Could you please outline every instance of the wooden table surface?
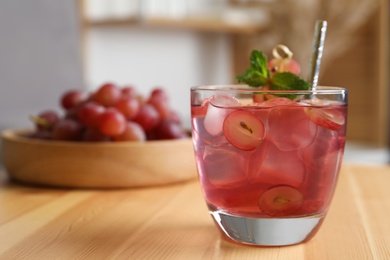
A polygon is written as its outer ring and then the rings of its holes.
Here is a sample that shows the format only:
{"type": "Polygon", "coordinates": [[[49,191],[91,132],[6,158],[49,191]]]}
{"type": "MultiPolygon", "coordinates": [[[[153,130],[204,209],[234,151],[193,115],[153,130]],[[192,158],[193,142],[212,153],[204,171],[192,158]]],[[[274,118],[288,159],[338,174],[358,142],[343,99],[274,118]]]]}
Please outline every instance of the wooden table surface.
{"type": "Polygon", "coordinates": [[[216,229],[204,203],[197,180],[163,187],[110,190],[81,190],[42,188],[12,183],[6,179],[4,171],[0,172],[0,259],[234,259],[342,259],[390,259],[390,167],[344,164],[342,170],[334,199],[329,213],[322,227],[314,239],[305,244],[283,247],[259,247],[238,245],[224,238],[216,229]]]}

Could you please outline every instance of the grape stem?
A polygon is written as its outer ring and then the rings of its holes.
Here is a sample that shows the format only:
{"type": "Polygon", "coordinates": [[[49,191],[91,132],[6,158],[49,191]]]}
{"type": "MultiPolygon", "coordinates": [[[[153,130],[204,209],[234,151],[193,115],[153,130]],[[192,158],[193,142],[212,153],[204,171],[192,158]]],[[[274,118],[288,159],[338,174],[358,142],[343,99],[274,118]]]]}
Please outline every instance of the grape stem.
{"type": "Polygon", "coordinates": [[[50,125],[48,121],[49,120],[44,119],[44,118],[31,115],[30,118],[31,121],[37,125],[44,127],[48,127],[50,125]]]}

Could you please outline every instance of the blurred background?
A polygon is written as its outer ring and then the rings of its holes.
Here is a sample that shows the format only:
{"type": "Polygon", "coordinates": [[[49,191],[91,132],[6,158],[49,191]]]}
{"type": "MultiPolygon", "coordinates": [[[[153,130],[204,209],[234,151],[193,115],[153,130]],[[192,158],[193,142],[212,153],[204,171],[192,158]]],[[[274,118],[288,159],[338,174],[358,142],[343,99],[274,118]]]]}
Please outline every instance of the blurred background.
{"type": "Polygon", "coordinates": [[[189,88],[194,85],[235,83],[235,75],[244,71],[248,65],[251,49],[259,49],[270,55],[273,47],[278,44],[286,44],[294,53],[294,58],[302,65],[302,77],[307,77],[315,20],[322,19],[329,21],[319,84],[346,87],[349,91],[349,106],[346,160],[364,161],[376,163],[387,163],[389,159],[389,125],[390,121],[389,104],[389,0],[257,0],[44,0],[1,0],[0,8],[0,130],[11,128],[32,128],[28,116],[49,108],[59,110],[59,97],[67,89],[83,89],[90,91],[109,81],[122,85],[132,85],[145,95],[157,86],[167,89],[172,107],[179,113],[185,126],[190,127],[190,111],[189,88]]]}

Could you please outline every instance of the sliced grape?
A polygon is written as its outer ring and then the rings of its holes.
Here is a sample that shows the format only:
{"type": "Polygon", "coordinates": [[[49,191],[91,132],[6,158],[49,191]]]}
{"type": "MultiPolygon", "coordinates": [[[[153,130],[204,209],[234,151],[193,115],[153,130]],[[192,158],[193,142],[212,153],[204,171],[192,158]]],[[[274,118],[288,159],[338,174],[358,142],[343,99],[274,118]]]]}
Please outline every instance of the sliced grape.
{"type": "Polygon", "coordinates": [[[242,110],[236,110],[227,115],[223,123],[223,132],[226,138],[232,145],[238,149],[248,151],[253,150],[262,143],[265,133],[265,129],[264,124],[261,119],[257,117],[252,113],[248,111],[242,110]]]}
{"type": "Polygon", "coordinates": [[[287,185],[279,185],[281,186],[276,186],[269,189],[264,192],[261,196],[259,200],[259,206],[262,212],[268,215],[273,216],[286,216],[290,215],[294,213],[302,207],[303,201],[303,196],[301,192],[297,188],[287,185]]]}
{"type": "Polygon", "coordinates": [[[317,108],[307,107],[306,106],[305,111],[308,116],[308,118],[318,125],[325,128],[336,131],[340,129],[345,123],[345,118],[342,112],[339,111],[334,109],[330,110],[331,109],[317,108]]]}

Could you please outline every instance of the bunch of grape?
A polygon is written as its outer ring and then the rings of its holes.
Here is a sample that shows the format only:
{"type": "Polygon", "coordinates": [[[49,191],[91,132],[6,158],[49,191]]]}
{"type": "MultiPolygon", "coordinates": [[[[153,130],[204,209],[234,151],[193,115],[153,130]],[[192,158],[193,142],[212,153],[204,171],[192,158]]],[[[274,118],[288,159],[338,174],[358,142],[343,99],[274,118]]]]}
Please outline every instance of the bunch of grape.
{"type": "Polygon", "coordinates": [[[62,116],[54,110],[46,110],[31,118],[35,125],[35,130],[31,137],[43,139],[70,141],[88,141],[93,142],[106,141],[138,141],[172,139],[187,138],[188,134],[182,126],[179,117],[176,112],[171,109],[167,94],[163,88],[155,88],[146,98],[139,94],[134,87],[120,87],[112,83],[106,83],[101,86],[95,91],[87,95],[83,92],[78,90],[71,90],[64,93],[59,101],[64,112],[62,116]]]}

